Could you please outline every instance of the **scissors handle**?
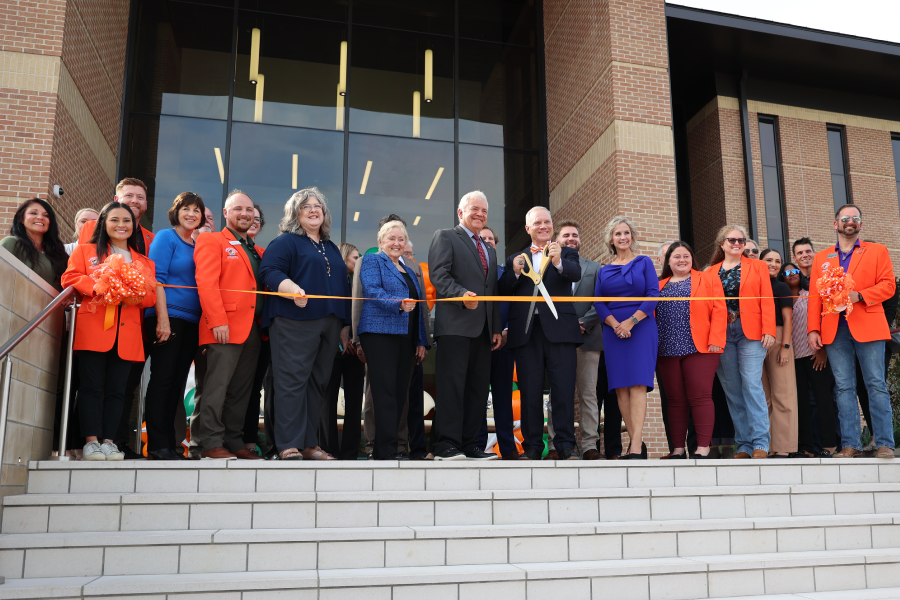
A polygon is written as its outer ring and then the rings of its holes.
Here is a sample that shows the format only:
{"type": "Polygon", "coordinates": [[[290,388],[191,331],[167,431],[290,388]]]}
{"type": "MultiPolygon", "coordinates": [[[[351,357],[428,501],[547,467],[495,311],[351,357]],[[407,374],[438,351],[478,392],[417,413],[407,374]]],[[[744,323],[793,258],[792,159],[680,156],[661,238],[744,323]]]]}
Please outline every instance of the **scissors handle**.
{"type": "Polygon", "coordinates": [[[520,256],[524,259],[529,269],[528,273],[523,270],[521,273],[533,281],[535,285],[539,284],[542,279],[541,274],[535,271],[535,270],[528,255],[523,252],[520,256]]]}

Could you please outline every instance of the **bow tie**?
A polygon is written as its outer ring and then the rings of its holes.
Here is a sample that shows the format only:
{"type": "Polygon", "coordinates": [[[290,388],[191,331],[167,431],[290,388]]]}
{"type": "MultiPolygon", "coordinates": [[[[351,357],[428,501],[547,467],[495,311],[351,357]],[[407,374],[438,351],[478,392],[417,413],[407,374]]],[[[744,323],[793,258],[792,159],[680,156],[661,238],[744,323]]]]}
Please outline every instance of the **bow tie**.
{"type": "Polygon", "coordinates": [[[531,248],[531,253],[534,254],[538,253],[542,253],[544,249],[544,247],[539,247],[532,245],[531,248]]]}

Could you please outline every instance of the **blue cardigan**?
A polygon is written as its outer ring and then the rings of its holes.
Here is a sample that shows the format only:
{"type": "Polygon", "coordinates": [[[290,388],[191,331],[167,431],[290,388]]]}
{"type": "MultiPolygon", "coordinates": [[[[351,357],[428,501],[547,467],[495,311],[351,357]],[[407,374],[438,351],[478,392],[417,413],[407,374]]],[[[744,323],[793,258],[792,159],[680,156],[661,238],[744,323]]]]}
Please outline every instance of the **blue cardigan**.
{"type": "MultiPolygon", "coordinates": [[[[363,256],[359,274],[363,297],[372,299],[363,301],[363,305],[358,326],[358,333],[407,334],[409,327],[409,314],[402,311],[396,299],[404,299],[409,297],[409,290],[405,279],[385,253],[380,252],[363,256]]],[[[419,340],[415,345],[429,347],[424,323],[423,308],[428,304],[422,304],[418,312],[419,320],[419,340]]],[[[406,267],[418,293],[420,299],[424,299],[416,275],[410,268],[406,267]]]]}
{"type": "MultiPolygon", "coordinates": [[[[331,240],[324,242],[324,249],[331,271],[329,276],[325,259],[305,234],[282,233],[271,242],[264,253],[259,270],[259,276],[270,291],[277,291],[280,283],[285,279],[290,279],[308,294],[337,296],[345,298],[351,297],[346,265],[337,246],[331,240]]],[[[297,307],[292,298],[268,296],[263,309],[262,327],[269,327],[273,318],[280,316],[299,321],[318,319],[333,314],[343,321],[346,326],[351,322],[350,300],[324,299],[310,299],[304,308],[297,307]]]]}
{"type": "MultiPolygon", "coordinates": [[[[183,241],[174,229],[166,229],[156,234],[148,256],[156,265],[156,280],[163,284],[187,286],[192,289],[197,286],[195,278],[194,247],[183,241]]],[[[165,288],[167,312],[170,318],[179,318],[195,324],[200,322],[201,311],[198,290],[182,288],[165,288]]],[[[156,315],[155,307],[146,309],[145,316],[156,315]]]]}

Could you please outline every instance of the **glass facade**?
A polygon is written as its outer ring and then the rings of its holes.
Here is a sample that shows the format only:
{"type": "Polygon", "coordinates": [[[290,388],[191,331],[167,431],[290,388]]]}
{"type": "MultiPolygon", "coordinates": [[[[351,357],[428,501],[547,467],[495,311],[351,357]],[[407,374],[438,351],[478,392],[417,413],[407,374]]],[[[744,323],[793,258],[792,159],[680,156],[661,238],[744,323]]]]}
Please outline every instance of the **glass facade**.
{"type": "Polygon", "coordinates": [[[144,225],[157,230],[169,227],[165,213],[178,193],[189,190],[200,194],[216,216],[216,229],[222,228],[221,206],[228,189],[242,189],[263,207],[268,223],[256,240],[264,246],[276,236],[285,201],[296,190],[315,185],[325,194],[334,217],[333,236],[365,250],[375,245],[378,219],[392,212],[405,217],[418,261],[425,262],[434,230],[455,225],[455,207],[461,194],[474,189],[484,190],[490,205],[489,223],[502,239],[498,254],[525,245],[524,213],[543,199],[546,179],[542,143],[546,123],[540,109],[541,54],[538,42],[540,3],[533,0],[251,0],[141,0],[135,13],[136,27],[126,85],[125,139],[120,174],[139,177],[149,185],[149,203],[144,225]]]}
{"type": "Polygon", "coordinates": [[[839,125],[827,125],[827,134],[834,205],[836,211],[844,205],[852,202],[847,175],[848,171],[845,150],[844,127],[839,125]]]}

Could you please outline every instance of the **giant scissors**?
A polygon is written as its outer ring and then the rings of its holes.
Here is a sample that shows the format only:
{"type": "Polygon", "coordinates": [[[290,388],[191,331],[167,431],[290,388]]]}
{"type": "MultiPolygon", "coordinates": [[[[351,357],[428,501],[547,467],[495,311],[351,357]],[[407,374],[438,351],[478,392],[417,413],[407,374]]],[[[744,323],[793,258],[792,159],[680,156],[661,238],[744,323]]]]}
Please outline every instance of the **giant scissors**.
{"type": "MultiPolygon", "coordinates": [[[[539,272],[534,269],[529,256],[525,253],[520,254],[528,268],[527,272],[523,270],[522,274],[532,280],[534,284],[533,296],[535,296],[540,292],[553,315],[555,319],[559,318],[553,302],[542,280],[542,276],[551,260],[549,256],[549,245],[543,249],[539,272]]],[[[530,304],[525,331],[528,332],[534,315],[536,300],[532,300],[530,304]]]]}

